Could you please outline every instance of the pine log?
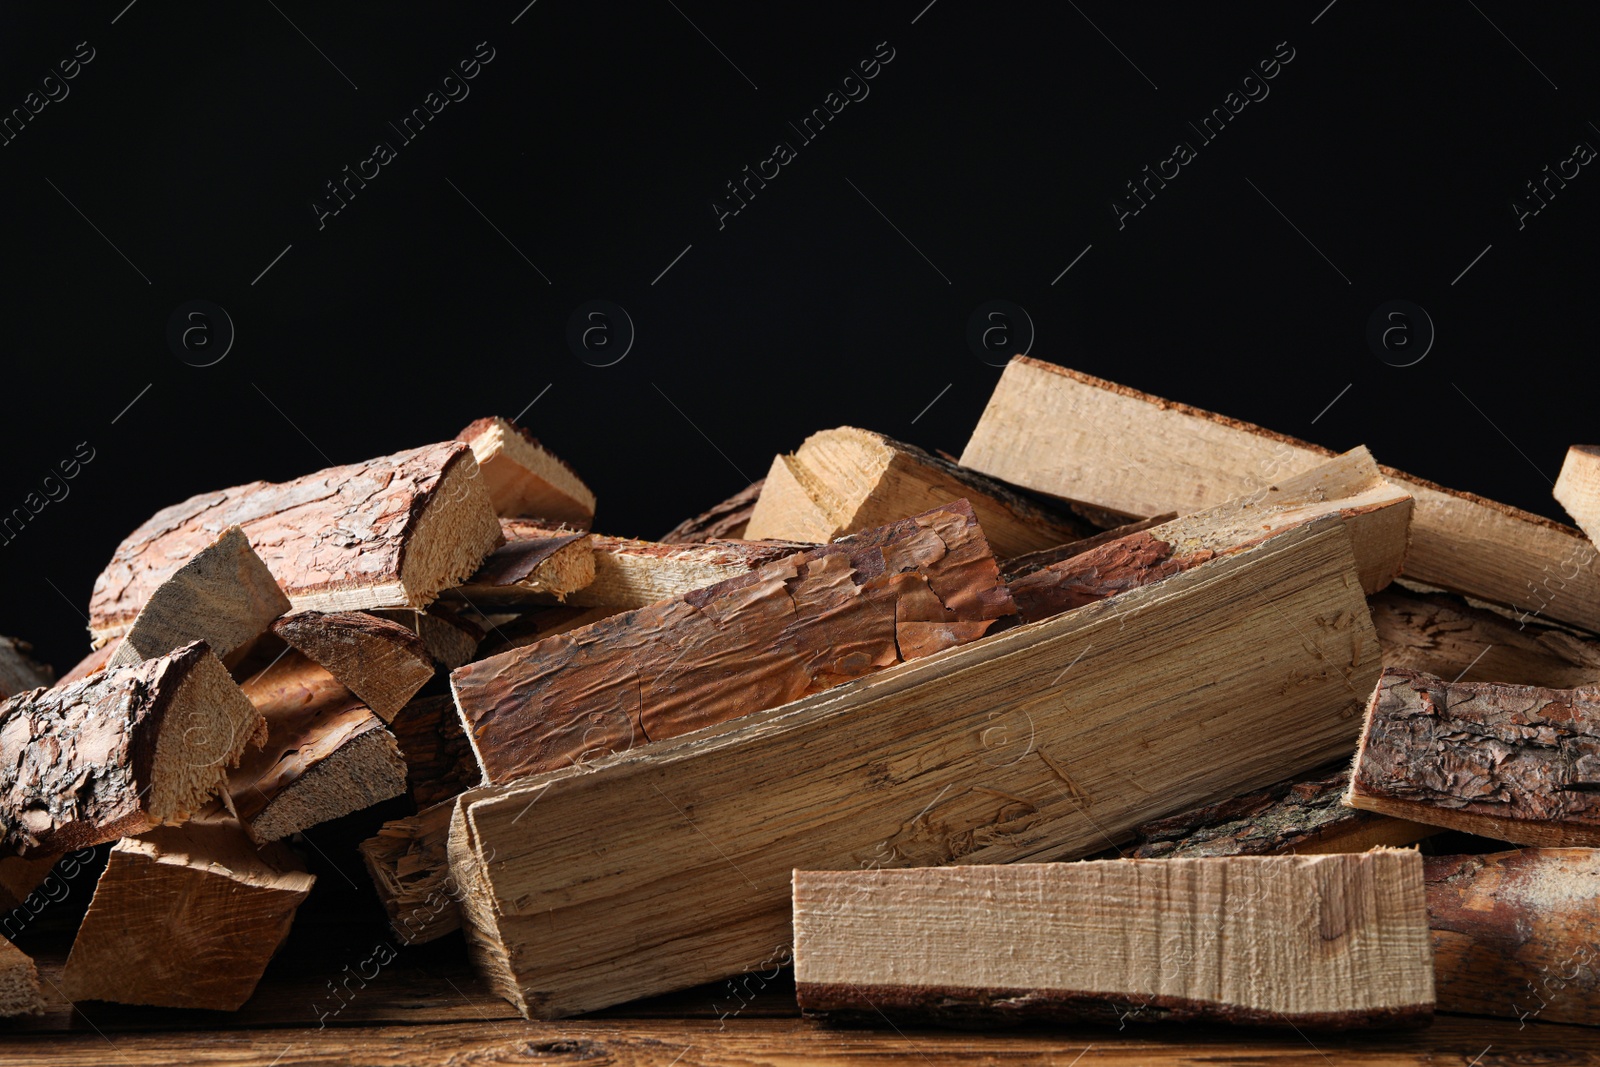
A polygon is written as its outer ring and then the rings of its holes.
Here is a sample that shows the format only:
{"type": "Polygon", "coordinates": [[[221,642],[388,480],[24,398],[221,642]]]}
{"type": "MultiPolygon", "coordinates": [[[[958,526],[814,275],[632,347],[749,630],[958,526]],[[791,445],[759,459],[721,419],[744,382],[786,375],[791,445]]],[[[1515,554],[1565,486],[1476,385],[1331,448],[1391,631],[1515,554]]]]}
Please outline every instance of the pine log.
{"type": "Polygon", "coordinates": [[[1386,669],[1370,700],[1345,802],[1354,807],[1515,843],[1552,847],[1600,845],[1600,690],[1449,682],[1417,671],[1386,669]]]}
{"type": "Polygon", "coordinates": [[[462,794],[453,817],[449,852],[473,956],[496,990],[529,1016],[558,1018],[763,967],[788,939],[791,870],[1034,861],[1082,857],[1124,840],[1141,823],[1318,767],[1351,751],[1362,701],[1380,673],[1348,534],[1338,527],[1297,530],[1143,588],[684,737],[658,742],[604,759],[462,794]]]}
{"type": "Polygon", "coordinates": [[[1424,861],[1429,919],[1432,930],[1439,1010],[1549,1022],[1600,1025],[1600,853],[1590,849],[1531,849],[1484,855],[1426,857],[1424,861]]]}
{"type": "Polygon", "coordinates": [[[61,989],[70,1000],[100,1000],[167,1007],[236,1010],[251,996],[266,966],[287,935],[296,910],[315,882],[289,850],[277,845],[258,851],[235,821],[197,821],[124,839],[114,846],[62,972],[61,989]]]}
{"type": "Polygon", "coordinates": [[[109,668],[66,687],[26,692],[0,705],[0,823],[4,824],[4,849],[27,856],[66,851],[186,820],[223,787],[228,767],[238,764],[247,747],[261,744],[266,724],[205,643],[197,642],[169,654],[128,667],[109,668]]]}
{"type": "Polygon", "coordinates": [[[684,543],[745,538],[751,512],[764,487],[764,479],[760,479],[703,513],[681,523],[659,539],[663,543],[684,543]]]}
{"type": "Polygon", "coordinates": [[[358,846],[396,937],[404,944],[418,944],[435,940],[461,928],[461,916],[457,901],[461,891],[448,871],[447,848],[453,804],[443,803],[421,810],[417,815],[384,823],[377,835],[358,846]]]}
{"type": "Polygon", "coordinates": [[[362,612],[307,612],[298,612],[279,620],[272,628],[277,635],[307,657],[322,666],[384,721],[390,721],[434,675],[434,662],[422,638],[403,625],[362,612]]]}
{"type": "Polygon", "coordinates": [[[812,434],[794,454],[776,456],[744,532],[747,538],[826,543],[838,537],[874,528],[959,498],[969,501],[997,557],[1007,558],[1085,537],[1094,531],[1087,524],[1064,513],[1047,512],[996,481],[912,446],[875,433],[847,426],[812,434]]]}
{"type": "Polygon", "coordinates": [[[442,591],[465,580],[500,539],[498,522],[469,447],[447,442],[322,471],[281,484],[260,482],[200,495],[160,511],[125,540],[97,580],[90,606],[90,630],[98,643],[125,632],[156,588],[215,538],[215,529],[238,524],[297,610],[343,610],[426,606],[442,591]]]}
{"type": "Polygon", "coordinates": [[[456,438],[470,445],[477,460],[497,514],[508,517],[531,517],[588,528],[595,512],[596,498],[568,464],[547,450],[521,426],[498,416],[473,421],[456,438]]]}
{"type": "Polygon", "coordinates": [[[274,620],[289,610],[289,601],[238,525],[233,525],[186,561],[150,592],[140,611],[105,663],[110,667],[125,666],[162,655],[194,641],[204,641],[217,656],[226,662],[269,628],[274,620]]]}
{"type": "Polygon", "coordinates": [[[382,720],[323,667],[296,651],[288,651],[266,671],[244,683],[243,689],[267,722],[267,740],[262,748],[248,755],[229,779],[229,793],[234,810],[253,838],[261,843],[275,840],[401,794],[406,790],[406,766],[395,739],[382,720]]]}
{"type": "Polygon", "coordinates": [[[1369,599],[1385,666],[1419,671],[1457,682],[1465,678],[1564,689],[1600,684],[1600,642],[1563,630],[1530,622],[1520,625],[1501,614],[1468,604],[1464,599],[1447,594],[1423,593],[1396,584],[1369,599]]]}
{"type": "MultiPolygon", "coordinates": [[[[1137,516],[1173,510],[1182,514],[1209,507],[1325,461],[1332,454],[1322,447],[1027,357],[1016,357],[1009,363],[961,459],[963,464],[1028,489],[1137,516]]],[[[1514,609],[1525,619],[1543,616],[1593,631],[1600,631],[1600,571],[1594,546],[1576,530],[1528,512],[1383,467],[1385,475],[1416,498],[1416,508],[1404,573],[1417,581],[1514,609]]]]}
{"type": "Polygon", "coordinates": [[[54,673],[51,668],[32,659],[33,647],[27,642],[8,637],[0,636],[0,701],[29,690],[52,685],[54,673]]]}
{"type": "Polygon", "coordinates": [[[1000,567],[1002,576],[1009,584],[1038,571],[1125,537],[1140,533],[1178,518],[1176,512],[1168,512],[1161,515],[1117,525],[1082,539],[1001,560],[1000,567]]]}
{"type": "Polygon", "coordinates": [[[501,782],[689,732],[830,688],[843,682],[977,639],[1015,610],[970,507],[959,501],[885,527],[777,560],[732,579],[463,667],[451,674],[452,692],[487,782],[501,782]]]}
{"type": "Polygon", "coordinates": [[[1383,850],[1365,854],[1102,861],[888,870],[795,871],[792,879],[796,997],[804,1013],[879,1022],[884,1016],[969,1024],[1005,1024],[1035,1019],[1103,1022],[1209,1022],[1316,1029],[1424,1024],[1433,1016],[1434,982],[1421,857],[1411,850],[1383,850]]]}
{"type": "Polygon", "coordinates": [[[1600,446],[1586,445],[1574,445],[1569,448],[1553,491],[1555,497],[1593,543],[1600,535],[1600,446]]]}
{"type": "Polygon", "coordinates": [[[46,1006],[41,990],[38,972],[33,960],[5,938],[0,938],[0,1017],[43,1014],[46,1006]]]}
{"type": "Polygon", "coordinates": [[[377,616],[400,624],[418,635],[435,663],[447,670],[452,670],[474,659],[485,636],[484,630],[448,605],[436,603],[424,611],[404,609],[372,612],[377,616]]]}
{"type": "Polygon", "coordinates": [[[414,699],[394,718],[391,727],[406,765],[411,794],[419,809],[442,803],[482,782],[481,772],[465,735],[451,695],[440,695],[414,699]]]}
{"type": "Polygon", "coordinates": [[[521,520],[501,519],[505,543],[491,553],[477,571],[451,594],[473,605],[496,606],[510,604],[565,602],[569,595],[590,585],[597,575],[593,538],[587,533],[521,520]]]}

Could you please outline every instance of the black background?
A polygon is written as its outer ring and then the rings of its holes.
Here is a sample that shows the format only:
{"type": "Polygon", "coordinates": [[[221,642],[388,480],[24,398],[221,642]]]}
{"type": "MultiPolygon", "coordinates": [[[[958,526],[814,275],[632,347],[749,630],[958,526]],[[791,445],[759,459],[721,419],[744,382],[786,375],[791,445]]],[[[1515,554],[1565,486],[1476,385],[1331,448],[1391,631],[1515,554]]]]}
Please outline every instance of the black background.
{"type": "Polygon", "coordinates": [[[1549,489],[1567,444],[1597,438],[1590,310],[1600,178],[1590,165],[1520,230],[1512,201],[1582,140],[1600,147],[1592,27],[1565,8],[1504,3],[1040,4],[716,5],[700,2],[427,5],[118,3],[0,8],[0,114],[11,111],[84,40],[95,56],[0,154],[6,257],[0,514],[19,506],[84,441],[95,459],[0,551],[0,632],[26,637],[62,669],[88,650],[80,611],[115,544],[156,509],[195,493],[258,478],[276,480],[452,436],[473,417],[528,411],[525,421],[599,493],[601,530],[651,537],[743,486],[812,430],[851,423],[959,454],[999,373],[967,349],[967,317],[990,298],[1024,306],[1038,331],[1031,354],[1338,448],[1367,443],[1384,463],[1558,517],[1549,489]],[[1282,41],[1295,56],[1212,144],[1120,231],[1111,204],[1145,165],[1156,165],[1282,41]],[[354,167],[482,41],[495,57],[395,160],[320,228],[312,204],[346,165],[354,167]],[[1369,314],[1394,298],[1422,305],[1438,330],[1426,360],[1402,369],[1382,361],[1364,340],[1369,314]],[[564,341],[572,309],[597,297],[626,307],[638,337],[620,364],[587,366],[564,341]],[[226,358],[191,367],[165,341],[173,309],[197,298],[225,307],[238,333],[226,358]],[[789,130],[883,41],[895,56],[811,145],[789,130]],[[785,139],[799,156],[720,230],[711,201],[785,139]]]}

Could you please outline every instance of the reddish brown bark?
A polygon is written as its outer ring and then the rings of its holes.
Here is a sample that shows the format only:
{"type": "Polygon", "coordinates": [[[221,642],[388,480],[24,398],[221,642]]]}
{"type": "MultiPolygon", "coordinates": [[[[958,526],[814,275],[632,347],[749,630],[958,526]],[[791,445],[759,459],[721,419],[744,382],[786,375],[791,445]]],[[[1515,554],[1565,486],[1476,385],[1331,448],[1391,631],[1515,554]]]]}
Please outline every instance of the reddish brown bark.
{"type": "Polygon", "coordinates": [[[451,697],[443,695],[413,699],[394,719],[391,726],[408,769],[407,775],[412,795],[419,809],[442,802],[481,782],[481,774],[451,697]]]}
{"type": "Polygon", "coordinates": [[[326,613],[311,611],[294,613],[278,621],[272,629],[278,636],[329,671],[381,718],[390,721],[412,696],[434,676],[434,662],[423,640],[417,634],[398,623],[363,612],[326,613]]]}

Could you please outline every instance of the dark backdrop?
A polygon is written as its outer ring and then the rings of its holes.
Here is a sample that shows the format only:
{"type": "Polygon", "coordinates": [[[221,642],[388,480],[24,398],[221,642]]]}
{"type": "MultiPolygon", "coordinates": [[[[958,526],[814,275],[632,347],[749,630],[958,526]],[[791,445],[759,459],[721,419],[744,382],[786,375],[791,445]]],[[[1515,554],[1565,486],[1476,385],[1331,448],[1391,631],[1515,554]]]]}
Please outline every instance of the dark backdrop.
{"type": "Polygon", "coordinates": [[[1591,301],[1600,176],[1573,155],[1578,142],[1600,147],[1592,26],[1564,8],[1504,3],[1037,4],[715,5],[700,0],[416,6],[120,1],[107,5],[10,4],[0,10],[0,112],[13,116],[0,156],[7,259],[1,515],[66,489],[0,545],[0,632],[27,637],[63,669],[87,649],[80,610],[116,542],[161,505],[246,479],[278,479],[450,436],[474,416],[518,413],[598,491],[602,529],[650,537],[744,485],[813,429],[854,423],[958,454],[1000,371],[968,347],[967,320],[986,300],[1008,301],[1015,346],[1033,323],[1032,354],[1339,448],[1367,442],[1383,462],[1555,516],[1549,489],[1567,443],[1594,439],[1591,301]],[[597,298],[625,309],[636,336],[614,366],[626,329],[612,310],[607,348],[583,361],[565,338],[574,309],[597,298]],[[724,185],[771,158],[779,140],[796,152],[736,215],[724,185]],[[808,144],[793,127],[837,90],[854,96],[808,144]],[[1370,316],[1390,300],[1410,301],[1386,347],[1368,344],[1370,316]],[[1177,173],[1137,212],[1125,186],[1147,166],[1177,173]],[[349,168],[376,174],[338,207],[323,185],[349,168]],[[409,142],[394,126],[433,93],[439,110],[409,142]],[[1209,142],[1193,127],[1234,93],[1237,112],[1209,142]],[[187,342],[168,339],[175,310],[206,300],[187,342]],[[90,451],[70,483],[44,482],[63,460],[90,451]],[[1570,180],[1550,179],[1542,211],[1524,188],[1552,168],[1570,180]],[[1181,139],[1196,149],[1188,164],[1163,164],[1181,139]],[[365,165],[383,140],[395,158],[365,165]]]}

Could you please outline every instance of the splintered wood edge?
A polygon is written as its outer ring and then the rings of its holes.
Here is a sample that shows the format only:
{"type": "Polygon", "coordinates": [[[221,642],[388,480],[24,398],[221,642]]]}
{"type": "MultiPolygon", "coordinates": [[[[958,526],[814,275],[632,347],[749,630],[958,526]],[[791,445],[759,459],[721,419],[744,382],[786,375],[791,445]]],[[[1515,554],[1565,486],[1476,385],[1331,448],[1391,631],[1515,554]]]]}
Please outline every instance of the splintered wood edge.
{"type": "Polygon", "coordinates": [[[214,795],[225,788],[228,768],[237,766],[247,747],[262,745],[266,736],[266,721],[219,661],[202,643],[192,665],[185,669],[160,718],[160,729],[156,737],[146,809],[152,822],[172,824],[185,821],[214,795]]]}
{"type": "Polygon", "coordinates": [[[403,603],[379,605],[390,607],[427,607],[443,590],[465,582],[502,538],[501,527],[471,449],[464,449],[447,460],[446,466],[406,539],[401,544],[398,568],[405,599],[403,603]]]}
{"type": "Polygon", "coordinates": [[[1553,496],[1592,540],[1600,536],[1600,445],[1574,445],[1569,447],[1560,472],[1553,488],[1553,496]]]}

